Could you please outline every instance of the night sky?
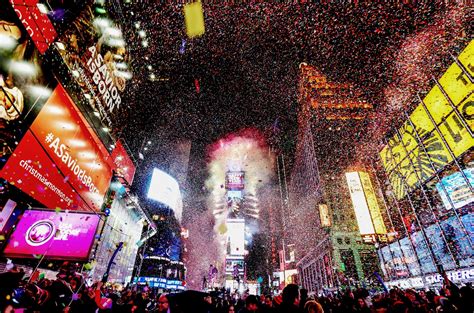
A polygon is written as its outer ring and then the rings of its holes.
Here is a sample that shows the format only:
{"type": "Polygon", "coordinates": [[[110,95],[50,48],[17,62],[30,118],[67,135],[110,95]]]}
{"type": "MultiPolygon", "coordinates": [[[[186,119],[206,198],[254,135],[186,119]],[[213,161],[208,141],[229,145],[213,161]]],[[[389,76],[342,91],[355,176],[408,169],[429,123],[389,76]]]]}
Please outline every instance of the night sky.
{"type": "Polygon", "coordinates": [[[152,140],[155,148],[145,163],[167,159],[168,143],[187,138],[193,142],[191,160],[199,168],[205,165],[206,146],[225,135],[248,127],[256,127],[265,133],[278,131],[285,151],[291,157],[295,145],[297,124],[298,67],[301,62],[306,62],[316,67],[332,81],[353,84],[363,99],[372,103],[378,115],[367,121],[337,125],[343,130],[337,134],[328,130],[329,125],[325,123],[316,124],[320,133],[319,150],[336,142],[342,147],[347,142],[363,143],[374,127],[386,120],[390,123],[394,96],[387,93],[387,86],[396,85],[396,92],[408,99],[413,96],[409,87],[417,83],[416,79],[410,80],[410,68],[434,69],[433,75],[446,56],[446,49],[458,44],[457,39],[473,31],[469,28],[468,7],[449,7],[443,2],[397,4],[393,5],[339,2],[331,4],[257,4],[241,5],[203,4],[206,33],[199,38],[187,39],[184,24],[183,5],[155,4],[123,4],[121,9],[124,35],[131,53],[131,63],[134,76],[124,100],[130,103],[131,110],[120,127],[136,156],[146,140],[152,140]],[[434,36],[436,41],[427,42],[423,33],[434,36]],[[409,47],[412,41],[420,47],[409,47]],[[145,37],[140,37],[140,31],[144,31],[145,37]],[[406,73],[406,77],[400,77],[400,72],[406,73]],[[145,39],[148,46],[142,47],[145,39]]]}

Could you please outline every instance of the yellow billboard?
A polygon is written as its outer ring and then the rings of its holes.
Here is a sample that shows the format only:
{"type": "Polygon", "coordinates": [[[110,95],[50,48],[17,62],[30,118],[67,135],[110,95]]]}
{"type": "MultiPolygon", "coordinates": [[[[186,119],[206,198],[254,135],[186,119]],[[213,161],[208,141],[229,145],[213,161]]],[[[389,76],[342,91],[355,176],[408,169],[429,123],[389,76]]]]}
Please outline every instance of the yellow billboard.
{"type": "MultiPolygon", "coordinates": [[[[453,161],[453,156],[458,157],[474,145],[474,139],[471,135],[474,125],[474,85],[458,65],[454,62],[446,71],[439,80],[440,88],[437,84],[432,88],[412,113],[410,117],[380,152],[382,163],[392,185],[396,198],[401,199],[411,190],[432,177],[435,172],[433,168],[440,170],[453,161]],[[457,113],[453,108],[453,104],[457,108],[457,113]]],[[[474,64],[474,39],[459,56],[459,60],[471,75],[474,64]]]]}
{"type": "Polygon", "coordinates": [[[378,204],[376,196],[368,173],[364,172],[359,172],[359,174],[362,185],[368,206],[373,225],[374,225],[376,235],[377,234],[387,234],[387,232],[383,219],[380,208],[378,204]]]}
{"type": "Polygon", "coordinates": [[[359,172],[349,172],[345,174],[347,181],[354,210],[360,234],[363,235],[375,234],[375,230],[372,222],[368,206],[362,185],[359,175],[359,172]]]}
{"type": "Polygon", "coordinates": [[[328,206],[325,204],[319,204],[319,210],[321,225],[323,227],[329,227],[331,226],[331,222],[329,210],[328,206]]]}

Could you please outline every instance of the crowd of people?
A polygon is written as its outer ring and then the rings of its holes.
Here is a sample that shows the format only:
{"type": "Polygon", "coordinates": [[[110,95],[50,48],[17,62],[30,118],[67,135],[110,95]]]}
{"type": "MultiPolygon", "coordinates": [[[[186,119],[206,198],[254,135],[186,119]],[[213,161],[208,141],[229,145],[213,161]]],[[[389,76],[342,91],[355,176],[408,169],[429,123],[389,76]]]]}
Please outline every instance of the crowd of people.
{"type": "Polygon", "coordinates": [[[474,296],[470,285],[459,287],[449,282],[438,292],[395,288],[386,292],[372,293],[363,288],[346,288],[345,290],[323,296],[308,296],[308,292],[294,284],[288,284],[280,295],[249,295],[247,291],[240,295],[236,292],[232,293],[223,289],[209,292],[187,291],[176,293],[160,293],[154,288],[136,285],[117,288],[109,284],[105,284],[106,279],[89,285],[82,275],[78,274],[73,264],[65,262],[58,272],[56,279],[52,280],[39,276],[25,277],[25,273],[15,266],[0,275],[0,304],[1,312],[89,313],[98,312],[140,313],[151,312],[180,313],[291,313],[351,312],[404,313],[474,312],[474,296]]]}

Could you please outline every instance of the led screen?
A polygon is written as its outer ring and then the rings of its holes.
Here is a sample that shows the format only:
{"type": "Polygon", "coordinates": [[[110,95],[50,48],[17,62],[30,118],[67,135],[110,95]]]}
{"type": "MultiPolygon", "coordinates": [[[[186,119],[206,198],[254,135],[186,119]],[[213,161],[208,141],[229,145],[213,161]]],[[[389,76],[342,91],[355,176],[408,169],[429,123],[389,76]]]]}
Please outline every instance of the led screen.
{"type": "Polygon", "coordinates": [[[227,190],[240,190],[244,189],[244,172],[238,171],[230,171],[226,173],[226,182],[225,186],[227,190]]]}
{"type": "Polygon", "coordinates": [[[428,239],[430,245],[436,257],[441,263],[445,270],[450,270],[455,268],[455,264],[454,260],[451,256],[449,251],[448,246],[443,239],[440,228],[435,223],[425,229],[428,239]]]}
{"type": "Polygon", "coordinates": [[[179,203],[181,196],[178,182],[171,176],[164,172],[156,168],[154,168],[147,196],[149,198],[162,203],[175,210],[179,207],[179,203]]]}
{"type": "Polygon", "coordinates": [[[413,244],[414,244],[417,254],[419,260],[421,264],[423,272],[426,274],[427,273],[432,273],[436,272],[436,269],[431,255],[428,247],[425,241],[424,240],[422,233],[418,231],[411,236],[413,244]]]}
{"type": "Polygon", "coordinates": [[[112,159],[114,163],[116,172],[117,172],[118,176],[122,177],[130,185],[132,185],[134,176],[135,174],[136,168],[134,164],[127,151],[123,145],[121,139],[115,143],[115,147],[111,155],[112,159]]]}
{"type": "Polygon", "coordinates": [[[49,98],[25,135],[16,148],[14,153],[0,172],[0,176],[48,207],[86,211],[92,210],[99,211],[101,206],[112,175],[112,171],[108,164],[108,153],[95,134],[89,126],[62,86],[58,85],[49,98]]]}
{"type": "Polygon", "coordinates": [[[360,178],[358,172],[349,172],[351,173],[346,173],[346,177],[349,188],[350,194],[356,217],[359,230],[361,235],[372,234],[376,233],[373,226],[368,206],[360,178]]]}
{"type": "Polygon", "coordinates": [[[239,271],[239,275],[243,275],[244,273],[245,266],[244,261],[243,259],[235,259],[227,258],[226,261],[226,274],[228,274],[233,275],[234,271],[234,269],[238,268],[239,271]]]}
{"type": "Polygon", "coordinates": [[[86,260],[88,258],[98,225],[100,219],[98,215],[72,212],[61,212],[41,210],[27,210],[24,213],[9,240],[4,251],[4,255],[8,257],[29,258],[33,258],[44,255],[48,259],[86,260]]]}
{"type": "MultiPolygon", "coordinates": [[[[397,131],[380,153],[383,165],[389,177],[397,198],[402,199],[406,193],[433,176],[434,172],[442,168],[453,160],[450,151],[456,158],[474,145],[474,139],[469,133],[466,125],[472,129],[473,121],[471,112],[474,101],[474,85],[468,78],[457,64],[453,63],[439,80],[441,88],[436,85],[431,89],[410,116],[409,120],[397,131]],[[454,111],[450,103],[455,106],[459,114],[454,111]]],[[[471,41],[458,58],[467,68],[471,61],[467,56],[472,55],[474,50],[474,41],[471,41]]]]}
{"type": "Polygon", "coordinates": [[[400,247],[396,242],[391,245],[392,249],[396,249],[400,250],[401,247],[401,250],[400,255],[404,257],[405,264],[406,264],[412,276],[416,276],[421,274],[420,268],[416,255],[415,255],[410,242],[410,238],[405,237],[399,241],[400,243],[400,247]]]}
{"type": "Polygon", "coordinates": [[[470,168],[463,171],[468,181],[467,181],[460,172],[455,173],[449,176],[442,178],[441,182],[437,183],[436,186],[445,207],[452,210],[453,204],[456,209],[469,204],[474,201],[474,196],[469,185],[474,186],[474,168],[470,168]]]}
{"type": "MultiPolygon", "coordinates": [[[[451,251],[455,257],[458,261],[461,267],[468,267],[474,265],[474,251],[463,229],[463,227],[457,217],[453,216],[441,222],[441,226],[444,230],[445,236],[451,251]]],[[[462,220],[465,228],[469,233],[469,225],[465,222],[470,216],[471,220],[471,228],[472,226],[472,221],[473,213],[468,213],[467,215],[463,216],[462,220]]]]}
{"type": "Polygon", "coordinates": [[[244,255],[245,245],[245,221],[242,219],[228,219],[227,221],[228,237],[228,241],[227,246],[228,244],[227,254],[234,255],[244,255]]]}

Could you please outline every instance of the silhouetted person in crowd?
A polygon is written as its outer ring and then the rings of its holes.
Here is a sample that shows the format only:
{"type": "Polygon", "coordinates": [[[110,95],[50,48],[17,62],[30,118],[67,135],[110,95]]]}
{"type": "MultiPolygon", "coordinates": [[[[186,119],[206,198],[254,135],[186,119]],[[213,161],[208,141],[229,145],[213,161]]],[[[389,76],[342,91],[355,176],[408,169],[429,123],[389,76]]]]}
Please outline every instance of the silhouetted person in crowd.
{"type": "Polygon", "coordinates": [[[301,312],[299,308],[299,287],[295,284],[289,284],[283,289],[282,296],[282,302],[279,307],[278,310],[279,313],[297,313],[301,312]]]}

